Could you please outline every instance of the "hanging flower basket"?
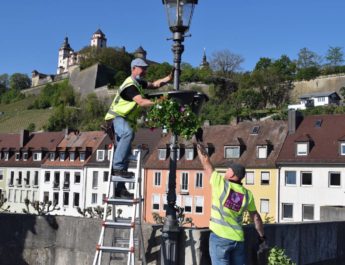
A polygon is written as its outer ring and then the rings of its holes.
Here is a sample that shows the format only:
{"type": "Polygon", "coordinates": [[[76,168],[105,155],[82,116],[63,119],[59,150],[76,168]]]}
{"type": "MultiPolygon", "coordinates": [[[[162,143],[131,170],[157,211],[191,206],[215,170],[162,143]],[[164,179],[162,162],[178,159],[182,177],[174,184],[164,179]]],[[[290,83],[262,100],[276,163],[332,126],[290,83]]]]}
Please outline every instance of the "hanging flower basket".
{"type": "Polygon", "coordinates": [[[182,137],[188,140],[194,135],[201,126],[201,121],[189,105],[178,102],[175,98],[170,98],[166,95],[160,97],[153,100],[155,104],[149,109],[146,119],[146,123],[148,127],[153,128],[162,128],[166,130],[182,137]]]}

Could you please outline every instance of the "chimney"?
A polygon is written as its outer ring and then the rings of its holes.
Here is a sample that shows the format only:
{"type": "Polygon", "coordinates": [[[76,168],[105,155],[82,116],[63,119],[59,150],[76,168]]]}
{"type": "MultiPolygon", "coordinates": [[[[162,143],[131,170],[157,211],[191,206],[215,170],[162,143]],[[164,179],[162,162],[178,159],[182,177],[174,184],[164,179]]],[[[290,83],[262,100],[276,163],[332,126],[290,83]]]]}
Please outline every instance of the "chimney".
{"type": "Polygon", "coordinates": [[[303,119],[303,117],[302,113],[293,109],[289,109],[288,112],[288,134],[294,134],[299,125],[303,119]]]}
{"type": "Polygon", "coordinates": [[[24,147],[29,140],[29,131],[24,129],[22,129],[20,133],[20,146],[21,148],[24,147]]]}

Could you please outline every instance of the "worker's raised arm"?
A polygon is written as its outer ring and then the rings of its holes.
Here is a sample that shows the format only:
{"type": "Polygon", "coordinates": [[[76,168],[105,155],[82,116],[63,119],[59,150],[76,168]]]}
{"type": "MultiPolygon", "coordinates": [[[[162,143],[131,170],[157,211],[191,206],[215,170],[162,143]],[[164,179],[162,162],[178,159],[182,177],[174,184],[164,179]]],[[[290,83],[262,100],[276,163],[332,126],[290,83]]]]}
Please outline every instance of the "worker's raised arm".
{"type": "Polygon", "coordinates": [[[205,171],[205,175],[210,178],[214,170],[213,166],[211,163],[210,159],[204,146],[202,146],[199,142],[197,145],[197,150],[199,158],[202,164],[205,171]]]}
{"type": "Polygon", "coordinates": [[[173,70],[170,74],[163,78],[157,80],[153,82],[148,82],[148,88],[159,88],[165,85],[171,81],[172,79],[173,81],[173,75],[174,77],[173,70]]]}

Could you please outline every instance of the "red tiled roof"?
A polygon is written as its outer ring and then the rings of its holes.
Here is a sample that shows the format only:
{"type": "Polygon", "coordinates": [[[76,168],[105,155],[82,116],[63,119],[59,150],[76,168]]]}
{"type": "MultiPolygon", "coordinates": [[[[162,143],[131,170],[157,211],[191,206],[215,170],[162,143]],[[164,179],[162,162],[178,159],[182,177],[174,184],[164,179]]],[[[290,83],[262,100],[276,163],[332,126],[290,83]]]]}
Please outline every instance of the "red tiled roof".
{"type": "MultiPolygon", "coordinates": [[[[287,122],[281,121],[265,120],[267,121],[250,122],[248,121],[240,123],[236,125],[221,125],[204,127],[203,140],[204,144],[209,146],[213,152],[210,157],[211,161],[215,167],[220,166],[230,160],[224,158],[224,147],[230,143],[240,142],[244,145],[244,149],[239,159],[230,159],[235,162],[240,163],[249,168],[275,167],[275,162],[287,133],[287,122]],[[267,159],[260,159],[256,157],[257,153],[256,148],[263,143],[267,143],[268,140],[272,145],[271,151],[267,159]],[[253,134],[252,130],[254,126],[260,126],[260,129],[257,134],[253,134]],[[237,140],[241,138],[241,142],[237,140]]],[[[165,169],[169,168],[169,159],[163,160],[158,160],[158,148],[152,152],[152,153],[145,165],[145,168],[151,168],[156,169],[160,168],[165,169]]],[[[196,156],[193,160],[186,160],[184,156],[179,160],[177,162],[177,169],[202,169],[200,161],[196,156]]],[[[170,135],[162,138],[158,146],[161,148],[165,147],[170,141],[170,135]]],[[[192,141],[187,142],[180,138],[179,141],[180,144],[190,145],[192,141]]]]}
{"type": "Polygon", "coordinates": [[[340,141],[344,139],[345,127],[345,115],[317,115],[305,117],[297,129],[295,133],[288,135],[278,158],[277,163],[311,164],[316,163],[320,164],[335,163],[345,163],[345,156],[341,156],[339,151],[340,149],[340,141]],[[312,141],[310,153],[306,156],[296,156],[296,143],[304,139],[308,141],[308,134],[311,141],[312,141]],[[321,127],[315,126],[317,120],[322,120],[321,127]]]}

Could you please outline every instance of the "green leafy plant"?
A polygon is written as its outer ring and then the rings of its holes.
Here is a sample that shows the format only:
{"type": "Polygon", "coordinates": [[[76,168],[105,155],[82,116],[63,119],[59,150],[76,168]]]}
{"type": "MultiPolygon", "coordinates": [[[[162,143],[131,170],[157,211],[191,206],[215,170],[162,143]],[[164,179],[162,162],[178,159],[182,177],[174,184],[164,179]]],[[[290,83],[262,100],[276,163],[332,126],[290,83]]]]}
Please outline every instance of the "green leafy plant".
{"type": "Polygon", "coordinates": [[[270,250],[268,258],[268,265],[296,265],[291,260],[285,253],[284,249],[278,248],[279,247],[274,247],[270,250]]]}
{"type": "Polygon", "coordinates": [[[169,99],[163,96],[163,97],[154,100],[154,104],[149,111],[146,118],[146,125],[151,128],[162,128],[166,130],[182,137],[188,140],[191,139],[201,125],[201,121],[188,105],[181,105],[173,99],[169,99]]]}

